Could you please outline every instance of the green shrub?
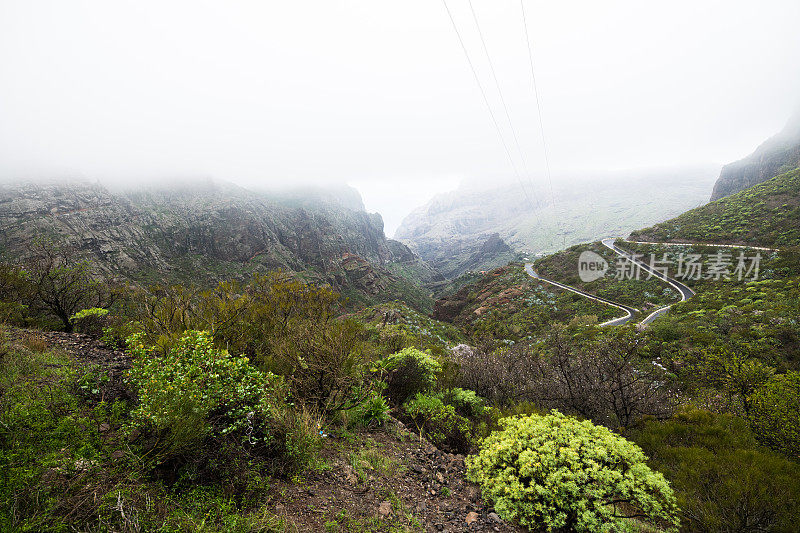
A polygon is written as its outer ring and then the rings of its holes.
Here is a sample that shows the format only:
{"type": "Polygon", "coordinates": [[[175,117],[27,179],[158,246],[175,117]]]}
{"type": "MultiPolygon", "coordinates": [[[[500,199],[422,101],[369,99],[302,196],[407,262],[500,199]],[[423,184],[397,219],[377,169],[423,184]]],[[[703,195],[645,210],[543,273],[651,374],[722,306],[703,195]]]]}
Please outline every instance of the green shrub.
{"type": "Polygon", "coordinates": [[[127,339],[137,332],[138,326],[137,322],[124,321],[118,317],[112,317],[107,326],[102,329],[101,339],[108,348],[114,350],[123,350],[127,349],[127,339]]]}
{"type": "Polygon", "coordinates": [[[107,309],[94,307],[81,310],[74,314],[69,318],[75,328],[78,332],[96,336],[101,336],[105,322],[105,318],[109,312],[107,309]]]}
{"type": "Polygon", "coordinates": [[[265,425],[276,413],[276,388],[280,388],[280,379],[272,374],[262,372],[250,365],[246,357],[233,357],[226,351],[214,348],[209,333],[190,330],[184,333],[175,347],[163,355],[149,354],[138,334],[128,341],[134,360],[130,376],[138,392],[140,405],[131,413],[135,425],[149,426],[169,434],[171,453],[178,453],[198,444],[207,436],[220,436],[235,432],[241,434],[244,441],[252,444],[257,440],[269,440],[272,436],[262,428],[254,427],[259,423],[265,425]]]}
{"type": "Polygon", "coordinates": [[[0,262],[0,323],[8,323],[20,326],[27,326],[27,316],[32,297],[32,287],[29,274],[21,266],[0,262]]]}
{"type": "Polygon", "coordinates": [[[750,399],[751,405],[749,419],[752,428],[759,440],[774,449],[780,451],[796,458],[800,457],[800,372],[789,372],[782,375],[775,376],[755,392],[750,399]]]}
{"type": "Polygon", "coordinates": [[[373,392],[370,396],[355,408],[354,421],[362,425],[370,427],[383,425],[389,418],[389,406],[384,397],[377,392],[373,392]]]}
{"type": "Polygon", "coordinates": [[[391,324],[377,330],[377,340],[381,347],[387,351],[382,353],[395,353],[407,347],[413,343],[415,339],[407,330],[403,325],[395,324],[391,324]]]}
{"type": "Polygon", "coordinates": [[[474,419],[480,418],[484,416],[486,409],[484,400],[473,391],[455,387],[437,395],[443,402],[454,407],[457,414],[464,417],[474,419]]]}
{"type": "Polygon", "coordinates": [[[484,497],[492,502],[500,515],[530,528],[562,529],[569,531],[616,531],[624,528],[632,516],[643,518],[669,531],[678,530],[678,510],[672,490],[662,475],[651,470],[645,463],[646,457],[639,447],[605,428],[552,411],[551,415],[541,416],[536,415],[508,418],[500,421],[503,430],[492,433],[482,444],[479,454],[467,459],[468,476],[481,486],[484,497]]]}
{"type": "Polygon", "coordinates": [[[285,376],[294,396],[328,418],[338,412],[351,410],[370,395],[370,384],[367,380],[369,365],[373,358],[372,350],[363,340],[364,329],[362,325],[352,320],[337,320],[324,325],[309,324],[297,327],[288,334],[290,341],[282,346],[273,362],[281,374],[285,376]]]}
{"type": "Polygon", "coordinates": [[[744,419],[733,415],[721,415],[702,410],[693,409],[680,411],[672,419],[662,422],[651,419],[630,435],[651,458],[650,465],[664,473],[675,491],[681,511],[682,530],[689,532],[728,531],[763,531],[794,532],[800,519],[800,465],[778,454],[760,447],[744,419]]]}
{"type": "Polygon", "coordinates": [[[419,393],[403,405],[403,411],[416,426],[419,433],[427,438],[436,446],[460,453],[468,453],[473,444],[474,440],[472,423],[466,418],[456,413],[455,407],[451,405],[446,405],[440,398],[419,393]]]}
{"type": "Polygon", "coordinates": [[[399,405],[403,404],[407,399],[419,393],[428,391],[436,385],[438,375],[442,370],[441,364],[428,353],[414,348],[404,348],[404,349],[384,359],[384,369],[389,372],[387,383],[387,395],[399,405]]]}

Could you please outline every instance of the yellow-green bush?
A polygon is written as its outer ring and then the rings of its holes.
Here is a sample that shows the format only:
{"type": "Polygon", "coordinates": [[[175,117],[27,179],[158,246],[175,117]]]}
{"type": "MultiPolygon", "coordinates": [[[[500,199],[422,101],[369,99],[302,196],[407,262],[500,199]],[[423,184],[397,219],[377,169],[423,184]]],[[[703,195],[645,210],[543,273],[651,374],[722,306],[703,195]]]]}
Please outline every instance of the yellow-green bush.
{"type": "Polygon", "coordinates": [[[618,531],[634,518],[646,520],[665,530],[676,531],[678,526],[676,499],[668,483],[660,473],[652,471],[646,464],[646,457],[639,447],[605,428],[552,411],[550,415],[542,416],[534,415],[501,419],[502,430],[493,433],[483,441],[479,454],[467,459],[468,476],[481,486],[484,497],[492,502],[501,516],[532,528],[563,529],[567,531],[618,531]]]}
{"type": "Polygon", "coordinates": [[[383,368],[389,373],[387,381],[387,395],[398,404],[402,404],[407,399],[421,392],[425,392],[433,388],[436,384],[438,375],[442,370],[441,364],[428,353],[411,347],[402,350],[386,358],[383,363],[383,368]]]}
{"type": "Polygon", "coordinates": [[[102,333],[106,318],[109,312],[108,309],[94,307],[81,310],[74,314],[69,318],[78,332],[98,336],[102,333]]]}

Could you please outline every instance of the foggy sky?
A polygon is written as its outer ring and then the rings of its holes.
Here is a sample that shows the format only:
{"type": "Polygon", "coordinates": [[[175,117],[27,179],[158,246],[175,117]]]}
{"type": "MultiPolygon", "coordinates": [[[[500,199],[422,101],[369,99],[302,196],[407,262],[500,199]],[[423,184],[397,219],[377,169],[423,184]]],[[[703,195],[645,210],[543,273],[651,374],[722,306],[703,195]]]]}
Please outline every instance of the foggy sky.
{"type": "MultiPolygon", "coordinates": [[[[363,190],[368,208],[383,212],[391,225],[433,193],[451,188],[462,178],[487,181],[514,177],[441,0],[282,1],[0,0],[0,178],[59,176],[133,180],[177,176],[209,176],[241,183],[351,182],[363,190]]],[[[545,133],[555,179],[570,172],[729,162],[744,156],[777,131],[800,103],[800,4],[797,0],[633,2],[524,0],[533,41],[545,133]]],[[[517,155],[466,0],[447,0],[518,165],[538,180],[544,180],[542,150],[519,2],[515,0],[472,0],[525,156],[517,155]]]]}

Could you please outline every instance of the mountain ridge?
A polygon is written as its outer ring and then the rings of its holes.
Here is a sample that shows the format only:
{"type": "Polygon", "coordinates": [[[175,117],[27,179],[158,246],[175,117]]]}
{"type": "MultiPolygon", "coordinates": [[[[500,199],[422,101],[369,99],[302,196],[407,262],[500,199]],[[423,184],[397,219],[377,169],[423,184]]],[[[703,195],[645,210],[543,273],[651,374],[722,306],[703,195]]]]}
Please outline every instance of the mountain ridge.
{"type": "Polygon", "coordinates": [[[728,164],[723,167],[713,189],[710,201],[714,201],[766,181],[793,168],[800,166],[800,109],[794,116],[789,119],[782,130],[762,143],[749,155],[737,161],[728,164]]]}
{"type": "Polygon", "coordinates": [[[417,284],[438,280],[439,275],[404,245],[385,238],[381,215],[367,213],[350,193],[349,206],[336,203],[335,195],[318,198],[306,193],[272,197],[225,182],[206,181],[189,185],[149,187],[113,192],[97,182],[50,182],[0,186],[0,224],[3,254],[7,259],[24,260],[34,240],[44,238],[73,248],[92,261],[102,273],[142,281],[169,281],[182,278],[209,283],[227,276],[244,277],[255,271],[282,269],[297,273],[316,283],[326,284],[354,299],[369,302],[395,299],[407,291],[411,300],[422,307],[429,306],[425,292],[417,284]],[[413,280],[402,277],[392,266],[398,261],[413,280]],[[217,271],[206,276],[205,270],[217,271]]]}

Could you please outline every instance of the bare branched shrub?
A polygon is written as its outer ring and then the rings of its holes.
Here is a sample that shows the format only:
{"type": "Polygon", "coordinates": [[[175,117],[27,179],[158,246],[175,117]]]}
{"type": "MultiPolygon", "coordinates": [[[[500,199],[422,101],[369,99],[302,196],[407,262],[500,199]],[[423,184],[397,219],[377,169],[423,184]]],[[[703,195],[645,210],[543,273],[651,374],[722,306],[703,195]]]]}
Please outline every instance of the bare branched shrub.
{"type": "Polygon", "coordinates": [[[492,352],[482,350],[462,344],[452,348],[452,359],[459,367],[458,385],[462,388],[475,391],[479,396],[489,399],[493,403],[504,406],[521,401],[530,400],[536,393],[537,386],[531,350],[517,347],[504,349],[492,352]]]}
{"type": "Polygon", "coordinates": [[[674,394],[670,386],[670,375],[662,368],[643,356],[644,339],[640,333],[630,329],[617,329],[605,332],[592,339],[578,339],[561,329],[555,329],[542,343],[535,345],[517,345],[487,353],[464,346],[455,347],[452,358],[460,366],[460,384],[499,405],[506,406],[522,401],[529,401],[547,409],[556,409],[581,416],[610,427],[628,426],[645,416],[666,417],[672,412],[674,394]]]}

